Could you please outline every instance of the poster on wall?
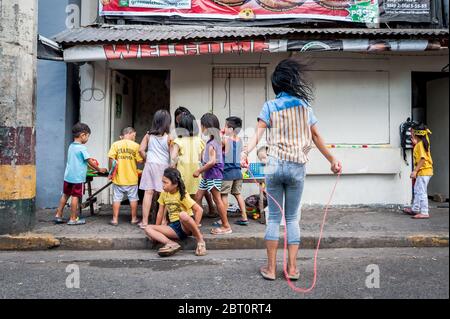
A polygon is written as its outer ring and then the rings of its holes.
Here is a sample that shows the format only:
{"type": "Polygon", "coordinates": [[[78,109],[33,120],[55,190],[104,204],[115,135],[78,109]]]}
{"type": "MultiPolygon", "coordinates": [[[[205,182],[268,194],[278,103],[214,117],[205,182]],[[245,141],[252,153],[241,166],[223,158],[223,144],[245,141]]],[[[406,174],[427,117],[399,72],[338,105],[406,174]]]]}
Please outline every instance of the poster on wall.
{"type": "Polygon", "coordinates": [[[139,16],[164,17],[177,16],[190,19],[248,20],[289,19],[318,19],[366,23],[376,23],[378,19],[378,0],[100,0],[100,16],[139,16]]]}
{"type": "Polygon", "coordinates": [[[380,17],[379,15],[380,22],[398,21],[413,22],[431,22],[431,0],[380,0],[380,17]]]}

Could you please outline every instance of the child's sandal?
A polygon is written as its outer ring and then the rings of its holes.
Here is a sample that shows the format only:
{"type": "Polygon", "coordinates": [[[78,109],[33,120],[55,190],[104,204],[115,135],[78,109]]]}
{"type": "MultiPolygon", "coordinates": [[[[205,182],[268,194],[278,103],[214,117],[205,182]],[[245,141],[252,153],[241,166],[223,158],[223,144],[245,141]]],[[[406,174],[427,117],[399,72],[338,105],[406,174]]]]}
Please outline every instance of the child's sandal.
{"type": "Polygon", "coordinates": [[[203,241],[203,243],[198,243],[197,246],[195,253],[196,256],[205,256],[207,253],[206,249],[206,245],[203,241]]]}

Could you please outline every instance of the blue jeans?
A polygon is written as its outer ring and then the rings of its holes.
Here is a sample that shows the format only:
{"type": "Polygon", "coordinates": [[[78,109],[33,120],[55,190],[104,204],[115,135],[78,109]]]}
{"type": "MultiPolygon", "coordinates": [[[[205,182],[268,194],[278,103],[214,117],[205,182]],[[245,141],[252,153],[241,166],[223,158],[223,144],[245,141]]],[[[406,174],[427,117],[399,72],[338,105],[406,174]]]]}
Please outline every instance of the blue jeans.
{"type": "Polygon", "coordinates": [[[284,209],[286,221],[287,240],[290,245],[300,243],[300,226],[299,224],[301,215],[300,208],[300,203],[304,185],[305,175],[305,165],[293,162],[283,161],[270,157],[266,171],[266,180],[268,196],[269,215],[266,229],[265,240],[275,241],[279,241],[279,230],[282,214],[278,206],[271,197],[275,199],[282,208],[284,201],[284,209]]]}

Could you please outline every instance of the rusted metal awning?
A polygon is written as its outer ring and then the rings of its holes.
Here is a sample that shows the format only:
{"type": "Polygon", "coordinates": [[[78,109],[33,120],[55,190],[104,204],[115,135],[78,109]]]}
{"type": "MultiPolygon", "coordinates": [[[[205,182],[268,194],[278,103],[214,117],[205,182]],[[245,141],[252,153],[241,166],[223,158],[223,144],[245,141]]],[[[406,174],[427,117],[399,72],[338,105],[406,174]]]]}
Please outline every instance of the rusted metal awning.
{"type": "Polygon", "coordinates": [[[237,39],[273,38],[322,39],[359,38],[377,39],[381,38],[414,39],[443,39],[448,37],[449,29],[384,29],[362,28],[299,28],[277,27],[235,27],[213,26],[183,25],[102,25],[97,27],[88,27],[66,30],[56,35],[53,39],[64,47],[85,44],[112,43],[168,42],[216,40],[237,39]]]}
{"type": "Polygon", "coordinates": [[[64,61],[69,62],[97,61],[108,60],[190,56],[211,54],[244,53],[266,53],[320,51],[377,52],[384,51],[408,51],[412,52],[444,49],[446,45],[448,30],[432,29],[307,29],[272,27],[223,27],[217,26],[211,27],[176,25],[166,26],[132,25],[112,26],[89,27],[77,29],[67,30],[55,36],[54,40],[60,45],[64,47],[64,61]]]}

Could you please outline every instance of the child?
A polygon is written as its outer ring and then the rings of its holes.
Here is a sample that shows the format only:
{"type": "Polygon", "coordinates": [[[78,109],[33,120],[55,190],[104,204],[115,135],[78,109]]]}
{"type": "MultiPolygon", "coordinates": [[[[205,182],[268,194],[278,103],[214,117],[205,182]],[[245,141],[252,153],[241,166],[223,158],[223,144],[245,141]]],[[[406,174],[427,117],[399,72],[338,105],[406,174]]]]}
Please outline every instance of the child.
{"type": "MultiPolygon", "coordinates": [[[[187,108],[180,106],[174,111],[175,125],[175,130],[176,136],[180,139],[174,139],[178,142],[174,144],[175,148],[172,158],[175,158],[175,163],[179,155],[184,158],[180,159],[181,163],[190,163],[188,165],[196,166],[200,160],[200,155],[198,160],[192,161],[196,156],[197,150],[199,149],[196,144],[198,144],[197,141],[201,141],[203,143],[202,152],[204,148],[204,143],[198,135],[198,128],[196,119],[187,108]],[[183,137],[188,139],[180,141],[183,137]],[[186,116],[189,116],[183,120],[181,119],[186,116]],[[193,152],[189,151],[193,148],[193,152]],[[176,147],[178,143],[179,148],[176,147]]],[[[189,169],[185,170],[184,164],[181,164],[182,166],[177,167],[180,171],[185,182],[189,193],[194,195],[197,191],[200,180],[196,179],[193,183],[192,173],[199,167],[195,167],[193,172],[189,169]]],[[[208,192],[205,197],[209,208],[207,216],[215,218],[218,215],[214,213],[214,207],[211,195],[208,192]]],[[[173,164],[172,167],[176,167],[173,164]]]]}
{"type": "Polygon", "coordinates": [[[183,240],[192,235],[197,239],[197,247],[194,255],[201,256],[206,255],[206,246],[202,235],[198,227],[202,213],[202,209],[190,196],[186,191],[184,183],[178,170],[173,168],[169,168],[164,171],[163,184],[163,191],[158,201],[160,205],[157,217],[156,225],[150,225],[145,228],[146,235],[153,240],[165,244],[157,253],[162,257],[171,256],[182,248],[175,240],[183,240]],[[169,225],[164,225],[165,213],[166,208],[168,213],[169,221],[169,225]],[[197,220],[193,220],[195,215],[197,220]]]}
{"type": "Polygon", "coordinates": [[[220,126],[218,118],[214,114],[208,113],[201,118],[201,123],[202,133],[208,136],[208,141],[203,156],[202,162],[203,166],[194,172],[193,176],[197,178],[202,174],[202,178],[196,196],[197,203],[201,204],[203,198],[207,192],[210,192],[217,207],[222,224],[222,227],[213,228],[210,233],[214,235],[227,234],[231,234],[232,230],[227,217],[227,212],[221,198],[221,193],[220,195],[223,177],[223,155],[220,134],[220,126]]]}
{"type": "Polygon", "coordinates": [[[111,225],[116,226],[118,225],[118,220],[119,212],[122,200],[127,197],[130,203],[132,220],[131,219],[131,224],[135,225],[141,222],[137,219],[138,195],[138,180],[137,163],[143,162],[143,159],[139,153],[140,145],[135,142],[136,134],[135,128],[129,127],[122,129],[121,140],[113,143],[108,154],[110,168],[114,159],[117,163],[117,172],[112,181],[113,183],[112,189],[113,191],[113,218],[110,222],[111,225]]]}
{"type": "Polygon", "coordinates": [[[63,215],[63,210],[70,196],[72,196],[71,205],[71,215],[67,225],[80,225],[85,224],[85,219],[80,219],[77,213],[79,203],[83,195],[84,184],[86,180],[87,168],[88,164],[94,169],[102,173],[108,172],[106,168],[99,168],[88,153],[85,145],[88,141],[91,133],[89,126],[83,123],[77,123],[72,127],[73,143],[69,146],[67,158],[67,162],[65,171],[63,193],[54,220],[55,224],[61,224],[65,222],[62,217],[63,215]]]}
{"type": "Polygon", "coordinates": [[[228,210],[229,203],[228,202],[228,195],[231,193],[237,200],[241,213],[241,218],[234,223],[242,226],[246,226],[249,224],[246,212],[246,206],[243,198],[241,194],[242,190],[243,179],[240,161],[240,157],[242,150],[242,142],[238,135],[242,127],[242,120],[237,117],[230,117],[226,119],[225,130],[224,128],[225,135],[223,140],[224,156],[224,167],[223,180],[221,192],[221,196],[225,209],[228,210]]]}
{"type": "Polygon", "coordinates": [[[269,158],[268,165],[270,169],[265,172],[267,193],[274,197],[269,197],[269,214],[265,237],[268,259],[267,265],[260,268],[260,273],[266,280],[276,280],[276,261],[282,212],[277,204],[283,205],[285,214],[288,251],[287,277],[291,280],[299,280],[299,274],[297,264],[297,258],[300,241],[300,207],[306,172],[305,166],[308,161],[308,153],[314,143],[330,164],[331,171],[336,174],[341,172],[343,166],[328,150],[318,130],[317,121],[309,104],[313,99],[313,90],[311,85],[306,79],[306,66],[293,59],[287,59],[280,62],[275,69],[271,77],[273,90],[276,95],[275,99],[265,103],[258,118],[256,135],[251,139],[247,148],[242,155],[242,163],[246,163],[250,152],[255,148],[268,129],[268,154],[269,158]]]}
{"type": "Polygon", "coordinates": [[[142,228],[144,228],[148,225],[150,212],[153,196],[155,192],[161,193],[163,189],[162,186],[162,178],[165,169],[169,167],[170,161],[170,148],[171,140],[169,136],[170,131],[171,119],[170,113],[165,110],[160,110],[155,113],[153,120],[151,129],[148,134],[146,134],[141,143],[139,151],[142,158],[146,159],[146,163],[143,171],[139,188],[145,191],[142,207],[142,222],[138,225],[142,228]]]}
{"type": "Polygon", "coordinates": [[[179,119],[178,128],[179,137],[174,140],[171,155],[171,166],[178,169],[185,184],[187,193],[191,195],[196,194],[200,183],[200,179],[193,176],[193,173],[199,169],[199,164],[201,159],[201,155],[205,147],[205,143],[198,135],[198,130],[195,118],[192,114],[185,114],[179,119]]]}
{"type": "Polygon", "coordinates": [[[433,162],[431,157],[429,137],[427,136],[432,133],[425,125],[421,125],[414,129],[413,130],[413,144],[415,145],[413,151],[414,165],[414,169],[411,174],[411,179],[415,179],[414,188],[414,196],[412,209],[405,209],[405,213],[412,215],[412,219],[428,219],[429,217],[427,187],[430,180],[433,175],[433,162]]]}
{"type": "Polygon", "coordinates": [[[181,106],[177,108],[174,113],[175,123],[175,128],[179,128],[181,126],[179,126],[181,119],[182,116],[191,114],[191,112],[186,108],[181,106]]]}

